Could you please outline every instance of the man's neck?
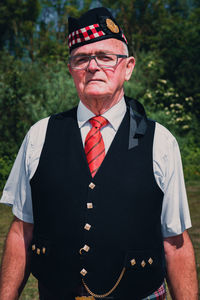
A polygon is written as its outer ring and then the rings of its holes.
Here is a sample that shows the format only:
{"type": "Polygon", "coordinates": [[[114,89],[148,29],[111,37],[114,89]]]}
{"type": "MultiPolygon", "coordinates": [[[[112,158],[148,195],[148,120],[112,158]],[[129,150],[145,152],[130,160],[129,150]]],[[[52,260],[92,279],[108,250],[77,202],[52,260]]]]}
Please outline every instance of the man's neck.
{"type": "Polygon", "coordinates": [[[121,93],[115,96],[112,95],[112,97],[107,96],[105,97],[106,96],[99,97],[101,96],[91,98],[87,98],[81,99],[82,103],[91,111],[96,115],[101,115],[103,114],[113,106],[119,102],[122,98],[124,94],[123,90],[121,93]]]}

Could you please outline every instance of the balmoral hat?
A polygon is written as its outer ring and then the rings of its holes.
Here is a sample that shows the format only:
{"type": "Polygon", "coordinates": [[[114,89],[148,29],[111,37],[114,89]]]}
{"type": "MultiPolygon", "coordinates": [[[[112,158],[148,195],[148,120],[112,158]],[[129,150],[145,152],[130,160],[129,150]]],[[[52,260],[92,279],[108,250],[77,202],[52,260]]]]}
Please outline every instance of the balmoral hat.
{"type": "Polygon", "coordinates": [[[88,11],[79,18],[78,19],[69,17],[68,22],[69,34],[68,39],[68,43],[70,52],[74,49],[83,45],[99,41],[106,39],[113,38],[120,40],[126,44],[128,44],[126,38],[117,22],[112,15],[109,10],[103,7],[95,8],[88,11]]]}

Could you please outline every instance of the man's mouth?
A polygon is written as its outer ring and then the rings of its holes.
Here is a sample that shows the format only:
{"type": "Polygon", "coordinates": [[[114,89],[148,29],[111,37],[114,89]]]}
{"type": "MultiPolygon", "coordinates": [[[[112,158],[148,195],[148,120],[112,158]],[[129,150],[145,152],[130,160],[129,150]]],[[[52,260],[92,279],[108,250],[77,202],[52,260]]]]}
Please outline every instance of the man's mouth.
{"type": "Polygon", "coordinates": [[[89,82],[103,82],[103,80],[101,79],[90,79],[86,82],[88,83],[89,82]]]}

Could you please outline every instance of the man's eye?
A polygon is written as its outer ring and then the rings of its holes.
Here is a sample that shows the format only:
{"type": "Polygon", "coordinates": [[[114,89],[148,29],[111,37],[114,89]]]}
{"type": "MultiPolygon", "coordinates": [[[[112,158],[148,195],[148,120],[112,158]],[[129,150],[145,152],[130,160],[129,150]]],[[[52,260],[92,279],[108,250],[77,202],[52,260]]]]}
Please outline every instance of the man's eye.
{"type": "Polygon", "coordinates": [[[101,61],[105,61],[103,62],[108,61],[112,61],[113,59],[113,57],[109,55],[100,55],[102,56],[98,56],[97,59],[101,61]]]}
{"type": "Polygon", "coordinates": [[[75,63],[80,64],[81,63],[88,62],[88,57],[78,57],[76,58],[75,59],[75,63]]]}

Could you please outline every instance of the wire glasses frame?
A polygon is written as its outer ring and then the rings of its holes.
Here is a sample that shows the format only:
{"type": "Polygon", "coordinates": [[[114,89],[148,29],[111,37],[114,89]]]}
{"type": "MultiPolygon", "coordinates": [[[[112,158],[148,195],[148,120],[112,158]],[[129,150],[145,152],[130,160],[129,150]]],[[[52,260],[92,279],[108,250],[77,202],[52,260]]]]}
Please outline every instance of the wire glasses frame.
{"type": "Polygon", "coordinates": [[[125,58],[129,57],[127,55],[115,54],[101,54],[97,55],[78,55],[69,57],[69,63],[72,69],[83,70],[88,68],[91,61],[93,58],[98,66],[98,67],[103,68],[111,68],[115,67],[118,63],[119,58],[125,58]]]}

